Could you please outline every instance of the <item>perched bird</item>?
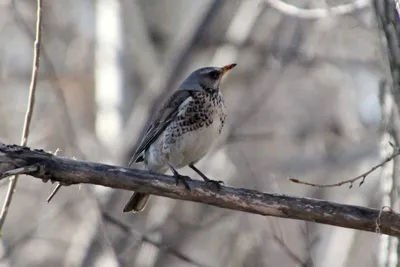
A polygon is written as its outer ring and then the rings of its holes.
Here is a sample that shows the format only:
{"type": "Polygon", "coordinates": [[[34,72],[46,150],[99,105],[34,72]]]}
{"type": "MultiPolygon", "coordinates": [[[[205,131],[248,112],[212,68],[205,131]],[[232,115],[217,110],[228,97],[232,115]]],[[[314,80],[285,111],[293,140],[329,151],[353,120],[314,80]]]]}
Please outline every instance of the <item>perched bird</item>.
{"type": "MultiPolygon", "coordinates": [[[[176,182],[180,181],[190,190],[186,181],[191,178],[179,174],[176,169],[188,166],[201,176],[207,183],[215,183],[219,188],[221,181],[211,180],[194,166],[208,152],[216,138],[220,135],[226,119],[226,107],[224,99],[219,89],[220,83],[223,76],[237,64],[232,64],[222,67],[207,67],[196,70],[189,75],[180,86],[178,90],[173,93],[158,112],[154,120],[149,126],[141,142],[129,163],[129,167],[135,162],[143,162],[147,170],[162,173],[170,169],[176,178],[176,182]]],[[[123,209],[124,212],[143,210],[149,198],[148,194],[135,192],[123,209]]]]}

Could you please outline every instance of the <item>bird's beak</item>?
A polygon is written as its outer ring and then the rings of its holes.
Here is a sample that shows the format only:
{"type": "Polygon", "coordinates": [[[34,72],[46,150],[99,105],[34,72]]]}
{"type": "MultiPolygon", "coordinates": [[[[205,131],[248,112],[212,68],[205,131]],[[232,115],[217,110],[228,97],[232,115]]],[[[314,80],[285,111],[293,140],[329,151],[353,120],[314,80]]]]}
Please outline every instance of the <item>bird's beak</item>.
{"type": "Polygon", "coordinates": [[[220,76],[222,76],[237,65],[238,64],[233,63],[235,64],[230,64],[225,66],[221,68],[222,75],[220,76]]]}

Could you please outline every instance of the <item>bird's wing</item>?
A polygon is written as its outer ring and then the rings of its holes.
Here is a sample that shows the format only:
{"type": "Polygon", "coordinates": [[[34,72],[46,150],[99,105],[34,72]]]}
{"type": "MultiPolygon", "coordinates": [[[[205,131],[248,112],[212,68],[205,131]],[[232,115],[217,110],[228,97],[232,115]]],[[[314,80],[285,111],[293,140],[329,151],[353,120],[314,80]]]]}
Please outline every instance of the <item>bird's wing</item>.
{"type": "Polygon", "coordinates": [[[179,111],[179,107],[187,98],[191,96],[191,91],[182,89],[173,93],[164,104],[155,117],[154,121],[148,126],[146,133],[143,138],[135,152],[128,166],[131,166],[140,156],[142,152],[149,148],[152,143],[158,138],[163,131],[177,116],[179,111]]]}

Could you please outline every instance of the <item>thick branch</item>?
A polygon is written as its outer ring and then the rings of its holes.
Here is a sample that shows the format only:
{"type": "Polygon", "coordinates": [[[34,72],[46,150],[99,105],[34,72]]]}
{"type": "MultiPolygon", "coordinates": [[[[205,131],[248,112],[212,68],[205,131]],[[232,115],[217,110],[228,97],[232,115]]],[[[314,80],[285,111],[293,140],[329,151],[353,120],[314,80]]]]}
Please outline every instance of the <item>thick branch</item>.
{"type": "Polygon", "coordinates": [[[0,144],[0,175],[8,171],[28,166],[38,166],[37,170],[30,173],[31,176],[45,180],[49,179],[66,184],[76,184],[83,183],[100,185],[114,188],[138,191],[171,198],[203,203],[229,209],[269,216],[302,220],[355,229],[380,233],[395,236],[400,236],[400,214],[389,211],[381,211],[375,209],[341,204],[315,199],[263,193],[254,190],[235,188],[225,186],[217,193],[213,187],[207,186],[204,182],[195,180],[188,182],[192,190],[188,192],[183,185],[175,186],[175,179],[170,176],[152,173],[146,171],[58,157],[42,150],[33,150],[15,145],[0,144]]]}

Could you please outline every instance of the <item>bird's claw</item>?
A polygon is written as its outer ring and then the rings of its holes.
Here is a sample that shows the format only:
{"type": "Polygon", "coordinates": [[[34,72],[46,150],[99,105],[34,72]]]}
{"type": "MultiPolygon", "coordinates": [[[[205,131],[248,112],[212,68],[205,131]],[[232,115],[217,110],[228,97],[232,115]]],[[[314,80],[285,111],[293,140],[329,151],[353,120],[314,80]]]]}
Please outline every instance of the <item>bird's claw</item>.
{"type": "Polygon", "coordinates": [[[221,189],[221,185],[225,184],[224,183],[223,181],[219,180],[213,180],[209,179],[211,180],[206,181],[206,184],[211,184],[215,185],[215,186],[219,192],[221,189]]]}
{"type": "Polygon", "coordinates": [[[178,175],[174,175],[176,184],[178,187],[179,181],[181,181],[183,185],[184,185],[187,190],[191,191],[191,189],[188,183],[187,182],[187,181],[191,181],[192,179],[188,176],[177,174],[178,175]]]}

